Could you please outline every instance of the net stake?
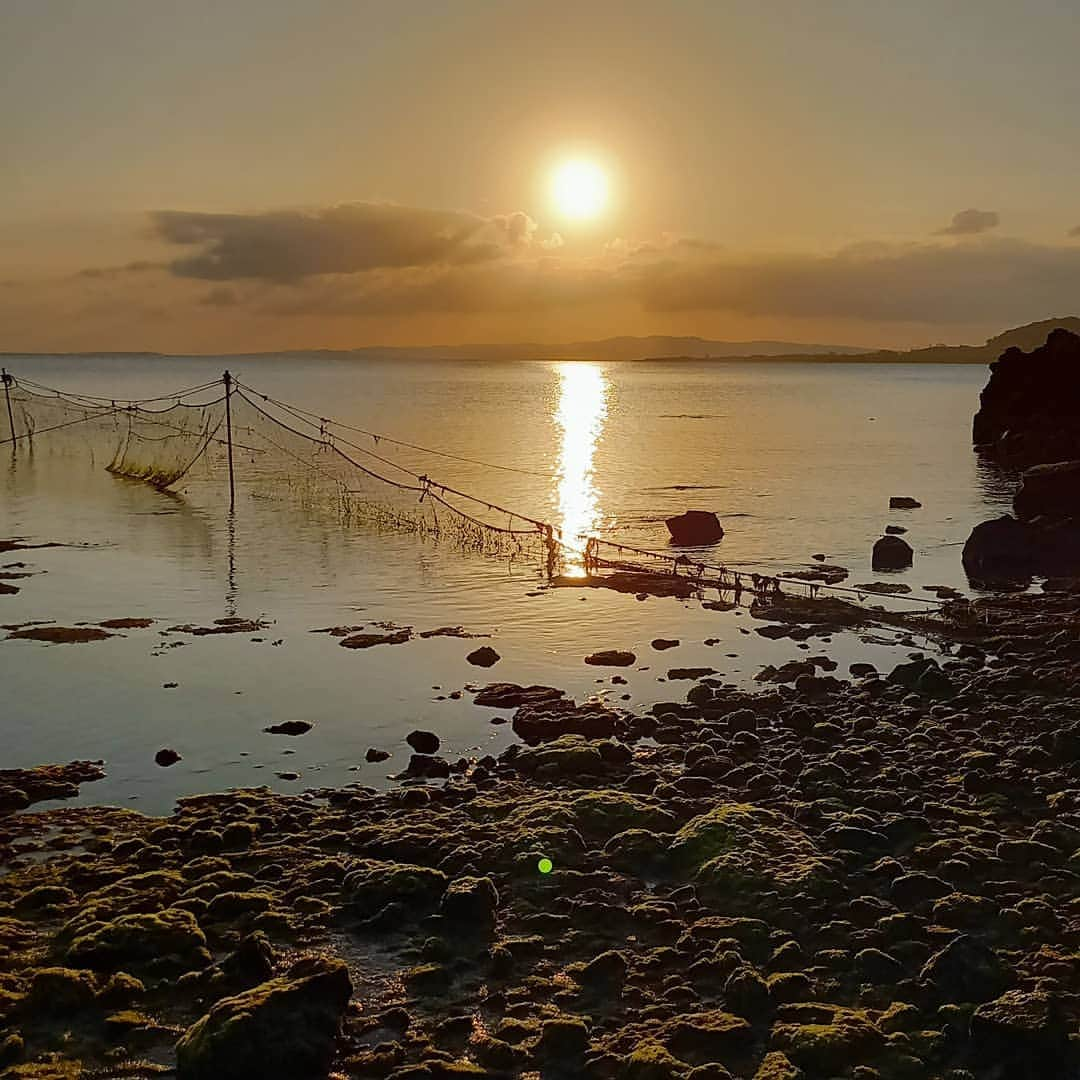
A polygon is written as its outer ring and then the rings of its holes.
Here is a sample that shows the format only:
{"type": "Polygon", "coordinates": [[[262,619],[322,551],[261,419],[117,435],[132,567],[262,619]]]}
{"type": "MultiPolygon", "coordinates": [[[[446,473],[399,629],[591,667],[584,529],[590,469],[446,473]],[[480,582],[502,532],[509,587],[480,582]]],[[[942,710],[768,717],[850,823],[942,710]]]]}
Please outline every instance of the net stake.
{"type": "Polygon", "coordinates": [[[14,449],[17,445],[10,394],[10,384],[12,380],[12,376],[6,371],[6,368],[0,368],[0,376],[3,382],[10,428],[11,440],[14,449]]]}
{"type": "Polygon", "coordinates": [[[230,373],[226,370],[223,375],[223,381],[225,389],[225,402],[229,480],[230,502],[230,513],[234,511],[235,499],[233,453],[231,414],[231,400],[233,381],[230,373]]]}

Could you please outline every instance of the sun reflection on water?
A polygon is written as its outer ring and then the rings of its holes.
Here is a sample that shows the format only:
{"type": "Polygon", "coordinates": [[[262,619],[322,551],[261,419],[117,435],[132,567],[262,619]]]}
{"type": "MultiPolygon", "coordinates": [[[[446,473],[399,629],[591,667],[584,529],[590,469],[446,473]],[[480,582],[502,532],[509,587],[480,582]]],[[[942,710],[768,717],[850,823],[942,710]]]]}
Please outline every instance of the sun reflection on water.
{"type": "Polygon", "coordinates": [[[577,577],[585,576],[584,551],[588,537],[594,533],[600,522],[599,494],[594,483],[594,457],[607,414],[608,380],[601,366],[589,363],[569,362],[557,365],[559,384],[554,420],[561,433],[559,465],[556,481],[559,517],[563,540],[569,546],[564,573],[577,577]]]}

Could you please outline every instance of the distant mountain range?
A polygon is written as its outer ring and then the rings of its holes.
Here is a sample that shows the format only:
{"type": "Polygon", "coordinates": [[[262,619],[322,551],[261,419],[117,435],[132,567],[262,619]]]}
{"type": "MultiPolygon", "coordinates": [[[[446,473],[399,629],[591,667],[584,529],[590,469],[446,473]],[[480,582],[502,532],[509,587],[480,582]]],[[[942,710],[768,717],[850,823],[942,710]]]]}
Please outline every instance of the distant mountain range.
{"type": "MultiPolygon", "coordinates": [[[[209,354],[244,359],[265,357],[409,360],[544,360],[575,359],[611,362],[649,360],[694,359],[812,360],[817,362],[876,363],[915,362],[938,363],[988,363],[1013,344],[1028,351],[1044,343],[1049,332],[1059,326],[1080,334],[1080,317],[1070,316],[1036,322],[1002,332],[978,347],[937,345],[913,350],[867,350],[859,347],[764,340],[734,342],[675,336],[618,337],[556,345],[539,343],[396,347],[375,346],[344,350],[290,350],[257,353],[209,354]]],[[[98,352],[57,354],[0,353],[0,356],[57,355],[92,357],[151,357],[180,355],[149,352],[98,352]]]]}
{"type": "Polygon", "coordinates": [[[743,357],[758,360],[792,360],[849,363],[961,363],[986,364],[995,360],[1009,347],[1017,347],[1026,352],[1044,344],[1051,331],[1060,327],[1080,335],[1080,317],[1068,316],[1038,321],[1005,331],[987,340],[983,345],[959,346],[937,345],[911,350],[886,350],[866,351],[846,349],[824,353],[808,350],[782,355],[762,353],[743,357]]]}

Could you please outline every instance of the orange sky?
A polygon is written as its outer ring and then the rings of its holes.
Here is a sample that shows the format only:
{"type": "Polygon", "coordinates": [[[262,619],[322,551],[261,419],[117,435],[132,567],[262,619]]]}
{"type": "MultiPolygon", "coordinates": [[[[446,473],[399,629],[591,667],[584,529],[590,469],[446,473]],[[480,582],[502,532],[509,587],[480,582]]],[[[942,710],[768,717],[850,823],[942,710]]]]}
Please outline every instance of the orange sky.
{"type": "Polygon", "coordinates": [[[1080,145],[1073,131],[1080,88],[1071,11],[1051,0],[882,3],[682,0],[678,3],[417,3],[256,0],[164,6],[128,0],[34,0],[7,8],[0,60],[10,92],[0,116],[0,350],[140,349],[202,351],[499,341],[568,341],[619,334],[664,333],[888,346],[981,340],[1008,325],[1076,311],[1080,294],[1080,203],[1075,194],[1080,145]],[[575,155],[598,162],[611,180],[611,202],[596,219],[573,221],[551,200],[552,169],[575,155]]]}

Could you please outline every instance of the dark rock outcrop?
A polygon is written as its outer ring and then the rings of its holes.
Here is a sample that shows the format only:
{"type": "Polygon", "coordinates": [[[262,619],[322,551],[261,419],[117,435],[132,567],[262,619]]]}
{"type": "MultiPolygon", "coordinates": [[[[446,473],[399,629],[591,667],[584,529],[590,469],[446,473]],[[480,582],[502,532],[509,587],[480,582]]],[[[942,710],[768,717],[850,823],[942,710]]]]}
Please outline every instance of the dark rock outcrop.
{"type": "Polygon", "coordinates": [[[1009,515],[981,523],[973,529],[963,549],[962,559],[965,571],[972,581],[989,584],[1012,582],[1023,584],[1035,575],[1072,576],[1080,573],[1080,521],[1045,522],[1021,522],[1009,515]]]}
{"type": "Polygon", "coordinates": [[[981,396],[981,406],[973,421],[973,443],[992,460],[1023,466],[1080,458],[1080,336],[1063,329],[1054,329],[1043,344],[1028,354],[1015,347],[1009,348],[991,366],[991,377],[981,396]]]}
{"type": "Polygon", "coordinates": [[[671,543],[682,546],[698,546],[716,543],[724,537],[724,530],[716,514],[708,511],[690,510],[682,514],[666,519],[666,525],[671,535],[671,543]]]}
{"type": "Polygon", "coordinates": [[[909,544],[898,536],[889,534],[881,537],[874,544],[872,555],[872,565],[874,570],[887,570],[904,569],[911,566],[913,562],[913,550],[909,544]]]}
{"type": "Polygon", "coordinates": [[[1021,485],[1013,500],[1014,512],[1021,521],[1029,521],[1039,518],[1058,520],[1080,517],[1080,460],[1037,465],[1023,472],[1021,485]]]}

